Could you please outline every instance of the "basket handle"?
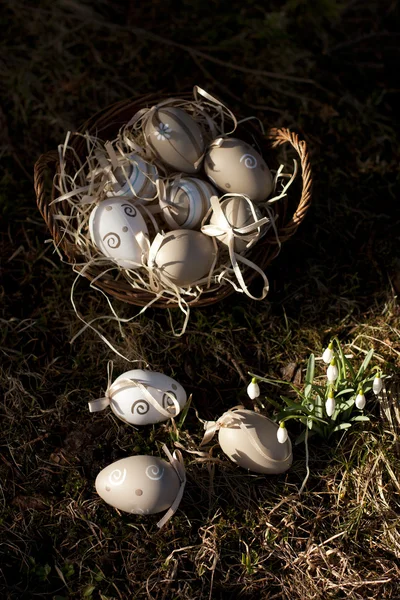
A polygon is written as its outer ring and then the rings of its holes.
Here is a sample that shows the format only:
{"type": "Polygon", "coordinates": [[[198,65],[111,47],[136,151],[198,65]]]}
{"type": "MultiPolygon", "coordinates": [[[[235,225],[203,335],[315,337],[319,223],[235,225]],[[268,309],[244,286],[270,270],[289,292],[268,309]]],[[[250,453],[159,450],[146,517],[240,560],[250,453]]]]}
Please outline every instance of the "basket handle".
{"type": "Polygon", "coordinates": [[[280,243],[288,240],[296,231],[298,227],[304,219],[311,204],[312,175],[307,146],[305,140],[300,140],[297,134],[285,128],[274,128],[270,130],[268,137],[272,139],[271,147],[274,148],[289,142],[299,155],[301,166],[303,183],[302,188],[302,192],[298,207],[295,212],[290,221],[278,230],[280,243]]]}
{"type": "Polygon", "coordinates": [[[34,186],[38,208],[50,231],[53,239],[58,240],[59,238],[59,231],[55,220],[52,219],[49,209],[49,204],[46,200],[46,193],[45,178],[48,171],[55,173],[57,163],[59,159],[57,151],[49,151],[39,157],[34,166],[34,186]]]}

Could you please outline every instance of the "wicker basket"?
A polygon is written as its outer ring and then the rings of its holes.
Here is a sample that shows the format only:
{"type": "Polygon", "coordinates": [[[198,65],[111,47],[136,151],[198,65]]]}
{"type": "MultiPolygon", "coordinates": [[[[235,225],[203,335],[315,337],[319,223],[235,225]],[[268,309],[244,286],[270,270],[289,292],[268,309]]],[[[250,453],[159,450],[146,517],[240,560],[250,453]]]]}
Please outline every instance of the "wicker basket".
{"type": "MultiPolygon", "coordinates": [[[[312,182],[308,151],[305,141],[299,139],[298,135],[287,129],[270,129],[265,137],[261,137],[257,128],[252,126],[250,121],[246,129],[237,129],[242,139],[256,137],[268,165],[272,168],[278,167],[277,152],[279,147],[288,144],[299,156],[301,172],[301,185],[297,192],[298,200],[294,199],[290,189],[291,198],[279,201],[277,226],[280,243],[285,242],[294,234],[306,215],[311,202],[311,188],[312,182]]],[[[56,194],[55,186],[46,185],[49,174],[53,179],[58,169],[59,159],[57,151],[50,151],[39,158],[34,167],[34,184],[38,207],[50,231],[52,237],[67,258],[68,262],[79,269],[79,250],[61,235],[59,223],[55,217],[56,211],[60,211],[60,204],[50,205],[56,194]]],[[[120,128],[127,123],[134,113],[142,107],[155,105],[161,99],[153,94],[139,98],[130,99],[116,103],[94,115],[79,129],[80,133],[88,132],[106,140],[115,138],[120,128]]],[[[109,295],[128,303],[139,306],[146,306],[154,297],[153,293],[135,290],[122,278],[113,278],[108,273],[99,278],[100,272],[99,266],[84,270],[84,276],[93,281],[96,277],[96,285],[109,295]]],[[[264,270],[278,254],[279,248],[275,234],[271,233],[258,242],[248,257],[264,270]]],[[[234,288],[228,283],[205,290],[199,298],[187,301],[190,306],[205,306],[218,302],[234,292],[234,288]]],[[[85,157],[85,142],[81,136],[71,136],[70,144],[81,158],[85,157]]],[[[152,304],[160,308],[175,307],[173,303],[160,299],[152,304]]],[[[247,285],[256,274],[253,270],[245,270],[244,275],[247,285]]],[[[66,202],[61,202],[61,210],[68,214],[70,207],[66,202]]],[[[178,97],[188,98],[189,94],[178,97]]]]}

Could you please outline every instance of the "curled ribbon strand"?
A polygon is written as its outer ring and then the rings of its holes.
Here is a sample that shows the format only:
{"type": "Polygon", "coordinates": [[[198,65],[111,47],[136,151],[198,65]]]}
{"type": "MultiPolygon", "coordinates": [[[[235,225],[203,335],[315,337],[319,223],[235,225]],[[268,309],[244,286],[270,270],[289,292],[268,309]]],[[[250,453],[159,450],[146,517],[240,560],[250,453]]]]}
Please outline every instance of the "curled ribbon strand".
{"type": "Polygon", "coordinates": [[[211,207],[203,220],[202,224],[201,231],[207,235],[215,237],[225,234],[227,236],[230,261],[241,290],[250,298],[256,300],[261,300],[265,298],[269,290],[269,282],[264,272],[253,262],[241,255],[235,252],[235,238],[244,238],[248,243],[246,247],[249,249],[261,236],[265,234],[267,229],[264,225],[271,224],[271,219],[268,217],[259,218],[250,199],[244,194],[226,194],[219,198],[215,196],[211,196],[211,207]],[[236,197],[244,198],[250,208],[254,222],[246,226],[239,228],[233,227],[228,221],[221,206],[221,201],[227,197],[236,197]],[[265,283],[260,297],[254,296],[249,291],[241,271],[238,262],[240,262],[259,273],[265,283]],[[217,225],[206,224],[213,212],[216,216],[217,225]],[[245,236],[253,234],[250,240],[246,240],[245,236]]]}
{"type": "Polygon", "coordinates": [[[164,452],[167,456],[179,479],[180,483],[180,487],[178,491],[177,495],[174,501],[171,506],[162,518],[156,525],[161,529],[169,521],[176,512],[182,499],[186,482],[186,472],[182,455],[179,450],[175,450],[172,455],[166,445],[164,444],[162,448],[164,452]]]}

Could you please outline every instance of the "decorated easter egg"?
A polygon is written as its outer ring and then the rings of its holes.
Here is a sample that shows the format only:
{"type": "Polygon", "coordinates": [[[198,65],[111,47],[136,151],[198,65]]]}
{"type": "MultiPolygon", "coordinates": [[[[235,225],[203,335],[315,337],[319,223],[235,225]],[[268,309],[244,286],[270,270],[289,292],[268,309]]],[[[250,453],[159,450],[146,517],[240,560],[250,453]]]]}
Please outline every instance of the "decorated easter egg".
{"type": "Polygon", "coordinates": [[[242,427],[237,424],[226,427],[222,427],[219,431],[219,442],[222,450],[231,460],[240,466],[251,471],[270,474],[278,474],[284,472],[292,465],[292,451],[290,438],[283,444],[278,442],[277,437],[278,425],[266,417],[250,410],[242,409],[235,411],[241,418],[242,427]]]}
{"type": "Polygon", "coordinates": [[[136,455],[119,460],[104,468],[98,475],[95,482],[96,490],[100,497],[108,504],[122,511],[135,514],[153,514],[166,510],[172,505],[178,494],[181,484],[178,474],[171,464],[158,457],[143,455],[136,455]]]}
{"type": "Polygon", "coordinates": [[[237,193],[247,195],[252,201],[257,202],[265,200],[271,193],[273,189],[273,177],[267,165],[261,155],[251,146],[240,139],[227,137],[228,138],[219,138],[210,145],[204,160],[204,168],[208,177],[218,188],[226,193],[237,193]]]}
{"type": "Polygon", "coordinates": [[[120,266],[127,269],[137,268],[142,263],[142,255],[146,256],[148,249],[148,231],[147,226],[139,209],[130,202],[121,198],[110,198],[100,202],[91,213],[89,223],[89,230],[91,239],[101,253],[115,261],[120,266]]]}
{"type": "Polygon", "coordinates": [[[219,429],[219,443],[224,453],[234,462],[244,468],[254,472],[269,474],[277,474],[285,472],[292,465],[292,449],[290,439],[282,444],[277,440],[278,425],[266,417],[252,411],[244,409],[238,409],[224,414],[219,421],[222,425],[219,429]]]}
{"type": "Polygon", "coordinates": [[[145,161],[137,154],[131,154],[120,166],[112,172],[112,190],[107,193],[108,196],[123,196],[132,198],[136,197],[144,199],[149,199],[155,197],[157,193],[156,188],[155,181],[157,177],[157,170],[155,166],[145,161]]]}
{"type": "Polygon", "coordinates": [[[166,233],[164,236],[156,236],[150,249],[149,256],[149,263],[160,280],[166,283],[171,282],[180,288],[190,286],[208,275],[215,257],[215,250],[211,238],[200,232],[192,230],[181,229],[166,233]]]}
{"type": "Polygon", "coordinates": [[[160,205],[164,219],[171,229],[176,229],[180,228],[189,229],[195,229],[199,228],[203,219],[210,207],[210,198],[214,195],[218,196],[214,187],[209,183],[197,178],[182,178],[178,177],[167,186],[165,197],[160,201],[160,205]]]}
{"type": "Polygon", "coordinates": [[[192,117],[181,108],[167,107],[157,108],[150,111],[150,116],[145,125],[144,131],[146,142],[156,158],[176,171],[192,174],[197,172],[200,168],[201,158],[205,149],[205,144],[200,127],[192,117]]]}
{"type": "Polygon", "coordinates": [[[167,420],[178,415],[187,402],[187,396],[185,390],[177,381],[162,373],[147,370],[135,369],[126,372],[119,376],[107,390],[106,397],[89,402],[89,412],[97,412],[103,410],[109,405],[114,414],[122,420],[135,425],[144,425],[153,424],[167,420]]]}
{"type": "MultiPolygon", "coordinates": [[[[234,196],[223,199],[220,204],[222,213],[212,212],[210,219],[210,224],[219,226],[223,229],[227,229],[226,224],[227,220],[230,229],[236,230],[248,226],[262,218],[260,211],[249,199],[242,196],[234,196]]],[[[239,253],[245,251],[246,247],[251,240],[255,238],[259,238],[261,234],[261,228],[256,227],[250,233],[240,233],[234,230],[234,250],[239,253]]],[[[228,245],[228,233],[223,233],[215,237],[224,245],[228,245]]]]}

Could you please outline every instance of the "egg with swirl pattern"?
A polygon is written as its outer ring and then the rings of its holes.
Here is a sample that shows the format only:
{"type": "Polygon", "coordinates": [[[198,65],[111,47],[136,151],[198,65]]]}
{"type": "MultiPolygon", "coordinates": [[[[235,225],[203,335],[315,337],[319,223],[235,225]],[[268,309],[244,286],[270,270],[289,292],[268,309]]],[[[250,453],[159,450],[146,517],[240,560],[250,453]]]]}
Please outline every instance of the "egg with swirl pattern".
{"type": "MultiPolygon", "coordinates": [[[[178,415],[187,402],[187,395],[182,385],[172,378],[162,373],[148,370],[134,369],[121,374],[110,387],[107,394],[111,410],[121,420],[134,425],[144,425],[155,424],[169,419],[178,415]]],[[[105,404],[92,401],[88,404],[90,412],[97,412],[106,408],[105,404]]]]}
{"type": "Polygon", "coordinates": [[[171,507],[177,496],[181,485],[179,478],[174,468],[166,461],[157,457],[145,455],[137,455],[128,457],[117,461],[106,467],[98,474],[95,483],[96,490],[100,497],[108,504],[122,511],[133,514],[154,514],[166,510],[171,507]]]}
{"type": "Polygon", "coordinates": [[[254,202],[260,202],[266,200],[273,190],[273,177],[267,165],[262,157],[252,146],[237,138],[226,137],[217,139],[212,142],[206,154],[204,161],[204,168],[207,176],[215,186],[225,193],[234,193],[246,195],[254,202]]]}
{"type": "Polygon", "coordinates": [[[89,232],[92,241],[101,253],[114,261],[120,266],[126,269],[134,269],[140,267],[142,263],[142,257],[146,257],[148,252],[148,228],[138,206],[130,202],[126,199],[113,197],[103,200],[92,210],[89,221],[89,232]]]}

